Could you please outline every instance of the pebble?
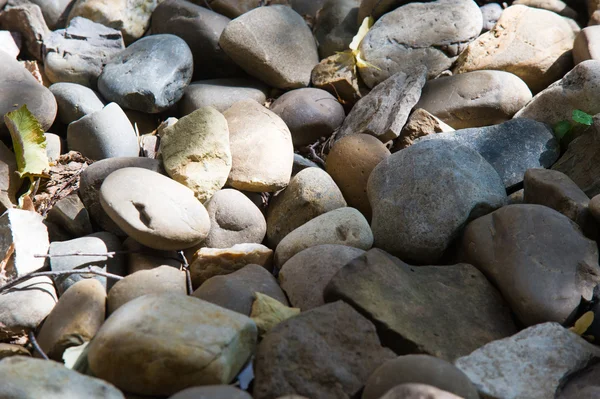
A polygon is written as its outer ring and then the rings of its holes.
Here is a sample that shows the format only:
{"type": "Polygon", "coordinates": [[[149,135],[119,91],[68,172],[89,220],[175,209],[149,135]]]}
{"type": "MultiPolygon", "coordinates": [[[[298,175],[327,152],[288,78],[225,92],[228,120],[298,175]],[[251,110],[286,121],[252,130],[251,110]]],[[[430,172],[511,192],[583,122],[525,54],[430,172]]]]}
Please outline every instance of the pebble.
{"type": "Polygon", "coordinates": [[[103,70],[98,81],[98,88],[102,95],[109,101],[116,102],[124,108],[136,110],[148,113],[158,113],[164,111],[172,106],[182,98],[185,87],[191,82],[193,70],[193,57],[190,49],[184,40],[174,35],[168,34],[161,34],[148,36],[138,40],[123,51],[112,57],[103,70]]]}
{"type": "Polygon", "coordinates": [[[19,33],[22,37],[26,53],[35,60],[42,61],[43,57],[43,43],[50,33],[50,31],[44,20],[42,12],[39,6],[30,2],[20,2],[19,1],[8,4],[0,14],[0,26],[4,30],[19,33]]]}
{"type": "Polygon", "coordinates": [[[46,141],[46,154],[50,162],[53,162],[57,161],[61,154],[63,145],[61,137],[55,134],[51,133],[44,133],[44,137],[46,141]]]}
{"type": "Polygon", "coordinates": [[[564,2],[560,0],[515,0],[511,5],[522,5],[535,8],[543,9],[554,12],[564,17],[570,18],[574,20],[578,20],[578,14],[574,9],[570,7],[564,2]]]}
{"type": "Polygon", "coordinates": [[[358,14],[359,10],[360,0],[327,0],[320,9],[317,14],[314,30],[314,34],[318,44],[319,55],[321,59],[325,58],[348,49],[353,38],[356,34],[359,28],[358,14]]]}
{"type": "Polygon", "coordinates": [[[162,250],[180,250],[196,245],[206,238],[210,227],[210,221],[205,208],[194,196],[194,192],[183,185],[160,174],[147,169],[136,167],[128,167],[114,171],[104,181],[100,189],[100,201],[103,209],[120,228],[135,240],[149,247],[162,250]],[[127,186],[127,190],[121,189],[127,186]]]}
{"type": "Polygon", "coordinates": [[[20,34],[16,32],[12,32],[5,30],[0,32],[0,50],[8,54],[14,58],[17,58],[21,50],[21,43],[22,39],[20,34]]]}
{"type": "Polygon", "coordinates": [[[299,154],[295,153],[294,152],[294,157],[292,173],[292,178],[296,175],[301,171],[308,168],[321,168],[321,166],[314,162],[306,158],[299,154]]]}
{"type": "Polygon", "coordinates": [[[459,399],[460,397],[450,393],[428,385],[420,384],[409,384],[405,384],[397,385],[379,399],[420,399],[424,398],[433,399],[459,399]]]}
{"type": "Polygon", "coordinates": [[[219,40],[219,44],[228,55],[249,74],[276,88],[289,89],[305,87],[309,85],[311,72],[313,68],[319,61],[316,43],[309,28],[301,16],[288,7],[280,5],[274,5],[267,7],[259,7],[247,12],[229,23],[225,28],[219,40]]]}
{"type": "Polygon", "coordinates": [[[454,129],[427,111],[421,108],[416,108],[410,115],[399,136],[392,148],[392,152],[396,152],[413,144],[418,138],[432,134],[438,133],[451,132],[456,131],[454,129]]]}
{"type": "Polygon", "coordinates": [[[105,105],[99,93],[85,86],[78,84],[65,82],[63,83],[55,83],[49,88],[56,99],[58,106],[58,116],[61,122],[67,125],[83,117],[94,113],[103,109],[105,105]]]}
{"type": "Polygon", "coordinates": [[[247,78],[219,78],[192,82],[189,86],[185,88],[183,97],[178,104],[180,113],[183,117],[202,107],[210,106],[221,112],[224,112],[237,102],[248,99],[252,99],[262,105],[266,102],[268,91],[268,87],[258,80],[247,78]]]}
{"type": "Polygon", "coordinates": [[[141,244],[130,237],[128,237],[123,243],[123,249],[130,252],[127,255],[127,274],[129,275],[142,270],[154,269],[163,266],[173,267],[179,269],[181,266],[181,262],[179,254],[175,251],[163,251],[150,248],[141,244]]]}
{"type": "Polygon", "coordinates": [[[196,387],[189,388],[179,392],[174,395],[169,397],[169,399],[252,399],[252,397],[246,392],[232,386],[226,385],[212,385],[208,386],[196,387]]]}
{"type": "MultiPolygon", "coordinates": [[[[495,25],[498,21],[501,15],[502,15],[503,9],[501,5],[497,3],[490,3],[479,7],[483,17],[483,27],[482,31],[485,32],[490,31],[495,25]]],[[[512,3],[514,4],[518,3],[518,0],[512,3]]]]}
{"type": "Polygon", "coordinates": [[[0,343],[0,360],[8,357],[17,356],[31,356],[30,352],[24,347],[19,345],[13,344],[0,343]]]}
{"type": "Polygon", "coordinates": [[[70,7],[74,4],[75,0],[55,0],[51,1],[41,0],[32,0],[29,2],[36,4],[40,7],[46,23],[51,30],[60,29],[66,25],[66,21],[70,7]]]}
{"type": "Polygon", "coordinates": [[[597,25],[593,26],[588,26],[580,31],[575,40],[573,47],[573,60],[576,65],[587,60],[593,60],[600,61],[600,52],[597,51],[600,39],[600,26],[597,25]]]}
{"type": "MultiPolygon", "coordinates": [[[[230,18],[234,19],[264,4],[259,0],[208,0],[209,5],[213,10],[230,18]]],[[[289,5],[289,0],[272,0],[269,4],[280,4],[289,5]]],[[[317,2],[321,0],[316,0],[317,2]]]]}
{"type": "Polygon", "coordinates": [[[362,94],[355,65],[355,61],[352,55],[346,52],[341,52],[324,59],[314,67],[311,73],[311,81],[314,87],[322,89],[327,91],[338,98],[345,106],[346,110],[350,109],[362,96],[362,94]]]}

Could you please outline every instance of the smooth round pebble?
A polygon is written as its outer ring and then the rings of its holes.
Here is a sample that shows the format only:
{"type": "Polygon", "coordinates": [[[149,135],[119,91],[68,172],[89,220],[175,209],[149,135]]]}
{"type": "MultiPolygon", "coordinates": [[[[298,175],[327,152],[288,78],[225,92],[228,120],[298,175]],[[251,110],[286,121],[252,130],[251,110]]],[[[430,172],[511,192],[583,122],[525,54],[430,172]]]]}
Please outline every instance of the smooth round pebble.
{"type": "Polygon", "coordinates": [[[105,104],[97,92],[85,86],[75,83],[62,82],[51,85],[49,89],[55,97],[58,104],[58,117],[62,123],[67,124],[77,120],[86,115],[102,110],[105,104]]]}
{"type": "Polygon", "coordinates": [[[226,385],[210,385],[208,386],[194,387],[186,389],[177,393],[174,395],[169,397],[169,399],[252,399],[252,397],[246,392],[232,386],[226,385]]]}

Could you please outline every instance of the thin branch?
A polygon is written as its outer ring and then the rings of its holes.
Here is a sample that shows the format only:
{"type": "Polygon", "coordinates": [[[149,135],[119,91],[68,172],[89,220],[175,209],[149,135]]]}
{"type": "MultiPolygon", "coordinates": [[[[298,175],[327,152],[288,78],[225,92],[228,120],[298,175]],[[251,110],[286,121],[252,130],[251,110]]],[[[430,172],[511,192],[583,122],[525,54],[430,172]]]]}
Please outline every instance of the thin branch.
{"type": "Polygon", "coordinates": [[[186,276],[186,282],[188,295],[190,295],[193,293],[193,289],[189,267],[189,264],[187,259],[183,251],[178,251],[178,252],[181,257],[182,263],[182,267],[185,272],[186,276]]]}
{"type": "Polygon", "coordinates": [[[209,0],[205,0],[203,1],[207,8],[211,10],[211,11],[213,10],[208,1],[209,0]]]}
{"type": "Polygon", "coordinates": [[[94,257],[103,256],[108,258],[112,258],[116,255],[128,254],[133,253],[140,252],[142,251],[137,250],[135,251],[117,251],[98,253],[89,253],[78,251],[72,253],[60,254],[34,254],[33,257],[36,258],[51,258],[64,257],[83,256],[94,257]]]}
{"type": "Polygon", "coordinates": [[[314,148],[321,143],[319,141],[306,147],[309,149],[310,155],[314,158],[313,161],[317,163],[324,168],[326,167],[325,161],[318,155],[317,154],[314,148]]]}
{"type": "Polygon", "coordinates": [[[32,330],[28,334],[28,335],[30,342],[35,350],[42,358],[46,360],[50,360],[48,356],[46,354],[41,348],[38,343],[32,330]]]}

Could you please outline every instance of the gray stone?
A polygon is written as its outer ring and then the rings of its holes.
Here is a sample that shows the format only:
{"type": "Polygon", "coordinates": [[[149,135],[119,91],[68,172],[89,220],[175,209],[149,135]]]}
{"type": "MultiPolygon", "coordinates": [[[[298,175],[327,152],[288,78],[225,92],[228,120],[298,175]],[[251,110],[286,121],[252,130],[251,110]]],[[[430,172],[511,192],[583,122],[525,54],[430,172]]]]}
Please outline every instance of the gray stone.
{"type": "Polygon", "coordinates": [[[526,170],[532,168],[550,168],[560,156],[560,147],[550,126],[530,119],[520,118],[488,127],[464,129],[453,132],[430,135],[420,138],[417,142],[427,140],[448,140],[472,149],[480,153],[484,159],[490,163],[502,178],[505,188],[509,189],[523,181],[526,170]]]}
{"type": "Polygon", "coordinates": [[[455,129],[493,125],[508,120],[532,99],[531,92],[525,83],[517,76],[503,71],[474,71],[429,81],[424,87],[416,107],[425,109],[455,129]]]}
{"type": "Polygon", "coordinates": [[[69,12],[75,1],[76,0],[27,0],[32,3],[36,4],[40,7],[45,20],[50,30],[53,30],[63,28],[66,24],[66,20],[69,12]]]}
{"type": "Polygon", "coordinates": [[[17,173],[17,164],[15,154],[3,142],[0,145],[0,212],[3,213],[8,209],[12,208],[16,202],[16,194],[22,184],[22,180],[17,173]]]}
{"type": "Polygon", "coordinates": [[[325,0],[289,0],[290,5],[296,12],[304,17],[314,18],[318,13],[323,6],[324,6],[325,0]]]}
{"type": "Polygon", "coordinates": [[[475,266],[486,275],[500,291],[519,320],[526,326],[551,321],[562,323],[570,322],[583,299],[591,300],[594,288],[600,281],[600,268],[598,264],[598,248],[595,242],[586,238],[575,223],[560,213],[548,207],[534,204],[509,205],[473,221],[465,229],[461,243],[461,259],[475,266]]]}
{"type": "Polygon", "coordinates": [[[126,108],[149,113],[159,113],[169,108],[182,98],[185,87],[190,83],[193,71],[193,57],[190,49],[184,40],[174,35],[166,34],[147,36],[137,41],[112,58],[105,67],[98,81],[98,88],[102,95],[109,101],[113,101],[126,108]]]}
{"type": "MultiPolygon", "coordinates": [[[[50,267],[52,271],[63,271],[79,269],[83,269],[89,267],[94,270],[106,272],[119,275],[125,275],[125,270],[124,257],[121,255],[111,257],[100,255],[107,252],[120,251],[121,247],[120,240],[113,234],[106,232],[98,232],[87,236],[67,241],[59,242],[51,242],[48,253],[54,256],[50,258],[50,267]],[[95,254],[90,256],[61,256],[59,255],[78,253],[86,254],[95,254]]],[[[91,274],[73,274],[66,276],[59,276],[54,279],[59,295],[61,295],[77,282],[87,278],[93,278],[97,280],[108,290],[115,282],[114,280],[109,280],[105,277],[91,274]]]]}
{"type": "Polygon", "coordinates": [[[100,379],[87,376],[71,370],[56,362],[30,358],[21,356],[17,356],[5,359],[0,362],[0,374],[4,382],[0,388],[0,396],[7,398],[20,399],[36,398],[55,399],[78,398],[116,399],[125,399],[122,393],[112,385],[100,379]]]}
{"type": "Polygon", "coordinates": [[[413,144],[415,140],[421,137],[436,133],[451,132],[456,131],[454,129],[427,111],[421,108],[416,108],[409,117],[393,147],[391,152],[396,152],[413,144]]]}
{"type": "Polygon", "coordinates": [[[500,17],[502,13],[503,9],[501,5],[497,3],[489,3],[491,4],[486,4],[480,7],[480,10],[482,14],[483,20],[483,26],[482,31],[486,32],[492,29],[500,17]]]}
{"type": "MultiPolygon", "coordinates": [[[[264,3],[263,0],[205,0],[191,0],[195,3],[206,7],[207,5],[215,11],[230,18],[234,19],[258,7],[266,5],[280,4],[289,5],[289,0],[270,0],[269,3],[264,3]]],[[[323,0],[314,0],[315,4],[323,0]]]]}
{"type": "Polygon", "coordinates": [[[422,88],[425,84],[427,70],[423,67],[405,72],[397,72],[377,86],[368,94],[357,102],[345,120],[335,139],[339,139],[352,134],[369,134],[378,138],[384,143],[398,137],[409,116],[412,109],[419,100],[422,88]]]}
{"type": "Polygon", "coordinates": [[[370,176],[367,187],[369,199],[373,209],[372,228],[376,246],[404,259],[420,263],[435,263],[442,257],[450,244],[459,234],[463,226],[469,221],[503,206],[506,201],[506,192],[501,179],[493,167],[477,152],[461,145],[443,140],[428,140],[411,146],[388,157],[376,166],[370,176]]]}
{"type": "Polygon", "coordinates": [[[345,105],[346,110],[350,108],[362,97],[363,93],[359,85],[358,73],[356,69],[356,61],[351,52],[341,52],[324,59],[314,67],[311,73],[311,82],[313,86],[327,91],[338,98],[345,105]]]}
{"type": "Polygon", "coordinates": [[[44,70],[49,80],[55,83],[60,82],[70,82],[93,88],[97,86],[98,79],[104,67],[109,61],[113,57],[123,50],[125,46],[120,32],[84,18],[78,17],[71,20],[67,28],[54,31],[44,40],[44,70]]]}
{"type": "Polygon", "coordinates": [[[63,145],[61,137],[55,134],[51,133],[44,133],[44,137],[46,141],[46,154],[50,162],[57,161],[61,154],[63,145]]]}
{"type": "Polygon", "coordinates": [[[263,106],[266,101],[268,92],[268,87],[261,82],[257,80],[246,78],[224,78],[199,81],[194,82],[185,88],[183,97],[179,103],[179,111],[182,116],[186,115],[198,109],[206,106],[210,106],[223,113],[235,103],[247,99],[253,99],[263,106]]]}
{"type": "Polygon", "coordinates": [[[372,16],[376,20],[386,13],[390,12],[399,7],[406,4],[408,0],[361,0],[358,17],[358,23],[360,24],[367,17],[372,16]]]}
{"type": "Polygon", "coordinates": [[[58,104],[58,115],[61,122],[67,125],[85,116],[93,113],[102,110],[105,104],[98,93],[84,86],[78,84],[64,82],[66,83],[54,83],[49,89],[55,97],[58,104]]]}
{"type": "Polygon", "coordinates": [[[42,61],[43,55],[43,43],[50,33],[50,31],[44,20],[42,12],[39,6],[27,1],[11,1],[0,13],[0,26],[2,29],[21,34],[27,53],[36,60],[42,61]]]}
{"type": "Polygon", "coordinates": [[[115,103],[110,103],[101,110],[85,116],[69,124],[67,131],[67,141],[69,150],[79,152],[84,156],[96,160],[100,160],[115,157],[136,157],[139,153],[139,146],[136,134],[128,118],[119,105],[115,103]]]}
{"type": "Polygon", "coordinates": [[[194,71],[193,76],[195,80],[228,77],[239,75],[243,72],[220,47],[218,43],[223,30],[230,21],[230,19],[216,12],[184,0],[166,0],[159,4],[152,14],[151,29],[153,34],[173,34],[183,39],[191,49],[194,62],[194,71]]]}
{"type": "Polygon", "coordinates": [[[524,398],[539,399],[554,398],[556,390],[565,377],[583,368],[594,358],[600,356],[600,349],[556,323],[544,323],[526,329],[511,337],[490,343],[478,349],[469,355],[456,360],[455,365],[464,372],[478,389],[481,396],[508,399],[517,399],[524,398]]]}
{"type": "Polygon", "coordinates": [[[255,399],[269,399],[292,394],[301,395],[313,399],[350,398],[356,396],[371,373],[384,362],[395,357],[392,351],[381,346],[374,326],[350,306],[340,301],[316,308],[282,322],[267,333],[258,347],[254,367],[255,377],[253,394],[255,399]]]}
{"type": "Polygon", "coordinates": [[[359,29],[358,12],[360,0],[327,0],[317,14],[314,31],[314,35],[318,42],[319,55],[321,59],[333,55],[337,52],[341,52],[347,50],[353,38],[359,29]]]}
{"type": "Polygon", "coordinates": [[[331,279],[325,290],[325,300],[329,302],[341,299],[350,304],[367,317],[377,326],[383,344],[400,354],[423,353],[451,361],[468,354],[486,343],[509,336],[517,331],[506,303],[482,273],[469,264],[437,266],[411,266],[379,249],[373,249],[351,261],[331,279]]]}
{"type": "Polygon", "coordinates": [[[384,395],[379,398],[381,399],[421,399],[425,398],[430,399],[461,399],[461,397],[428,385],[411,383],[407,384],[403,384],[395,386],[384,395]]]}
{"type": "Polygon", "coordinates": [[[292,136],[292,141],[295,147],[300,147],[315,143],[322,137],[328,137],[343,123],[345,116],[344,108],[337,99],[327,92],[323,90],[315,88],[304,88],[290,91],[285,93],[271,104],[270,110],[281,117],[288,127],[292,136]]]}
{"type": "Polygon", "coordinates": [[[428,78],[433,78],[451,66],[460,52],[481,33],[483,21],[481,13],[476,3],[471,0],[439,0],[431,3],[413,3],[405,5],[385,15],[376,22],[361,43],[360,50],[362,59],[377,68],[369,66],[358,69],[368,87],[373,87],[399,71],[407,73],[417,66],[424,65],[428,70],[428,78]]]}
{"type": "Polygon", "coordinates": [[[19,54],[21,50],[21,44],[22,40],[21,38],[21,34],[17,32],[12,32],[5,30],[0,32],[0,50],[12,56],[16,59],[19,54]]]}
{"type": "Polygon", "coordinates": [[[543,9],[554,12],[564,17],[570,18],[574,20],[578,20],[578,14],[574,9],[570,7],[564,2],[560,0],[515,0],[511,5],[524,5],[530,7],[543,9]]]}
{"type": "Polygon", "coordinates": [[[263,81],[271,86],[283,89],[299,88],[308,86],[312,69],[319,61],[315,39],[302,17],[290,8],[278,5],[267,7],[259,7],[242,15],[229,23],[220,37],[219,44],[228,55],[249,74],[263,81]]]}
{"type": "Polygon", "coordinates": [[[594,359],[589,366],[567,377],[567,379],[557,390],[555,397],[557,399],[596,399],[600,394],[600,384],[597,382],[600,381],[600,366],[596,358],[594,359]]]}
{"type": "Polygon", "coordinates": [[[295,153],[294,152],[294,157],[292,173],[292,178],[296,175],[301,171],[308,168],[322,168],[318,164],[306,158],[299,154],[295,153]]]}
{"type": "Polygon", "coordinates": [[[598,48],[600,37],[600,26],[595,25],[593,26],[588,26],[580,31],[575,40],[573,47],[573,60],[575,64],[578,64],[589,59],[600,61],[600,51],[599,53],[598,48]]]}
{"type": "Polygon", "coordinates": [[[210,386],[194,387],[186,389],[177,393],[174,395],[169,397],[169,399],[252,399],[252,397],[246,392],[232,386],[226,385],[212,385],[210,386]]]}
{"type": "Polygon", "coordinates": [[[76,193],[74,193],[56,202],[52,208],[48,211],[46,220],[60,227],[73,237],[78,237],[88,235],[93,233],[93,230],[88,212],[83,203],[76,193]]]}
{"type": "Polygon", "coordinates": [[[117,170],[109,175],[104,181],[100,189],[100,202],[104,210],[121,229],[137,241],[152,248],[163,250],[179,250],[191,247],[204,240],[208,233],[210,226],[210,221],[205,208],[194,196],[193,192],[183,185],[158,173],[143,168],[131,167],[117,170]],[[122,189],[127,186],[127,190],[122,189]]]}

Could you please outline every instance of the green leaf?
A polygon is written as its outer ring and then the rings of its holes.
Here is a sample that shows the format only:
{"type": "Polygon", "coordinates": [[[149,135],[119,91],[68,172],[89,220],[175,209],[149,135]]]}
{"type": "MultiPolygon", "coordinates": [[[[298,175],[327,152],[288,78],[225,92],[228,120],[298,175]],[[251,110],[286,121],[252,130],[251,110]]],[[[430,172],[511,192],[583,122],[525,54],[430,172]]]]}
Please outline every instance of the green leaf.
{"type": "Polygon", "coordinates": [[[17,163],[18,170],[17,172],[21,178],[29,177],[31,181],[35,177],[46,177],[46,172],[50,169],[48,158],[46,152],[46,141],[43,130],[34,115],[24,105],[17,110],[8,113],[4,116],[4,120],[10,132],[17,163]]]}
{"type": "Polygon", "coordinates": [[[260,335],[263,335],[282,321],[300,314],[300,309],[296,308],[291,308],[286,306],[277,300],[261,293],[255,291],[255,300],[252,306],[250,318],[256,323],[260,335]]]}
{"type": "Polygon", "coordinates": [[[593,116],[582,111],[577,109],[574,109],[572,113],[572,119],[576,122],[585,125],[589,126],[592,125],[593,121],[593,116]]]}
{"type": "Polygon", "coordinates": [[[570,122],[568,121],[561,121],[554,126],[553,130],[555,134],[558,139],[561,139],[571,130],[572,126],[570,122]]]}

